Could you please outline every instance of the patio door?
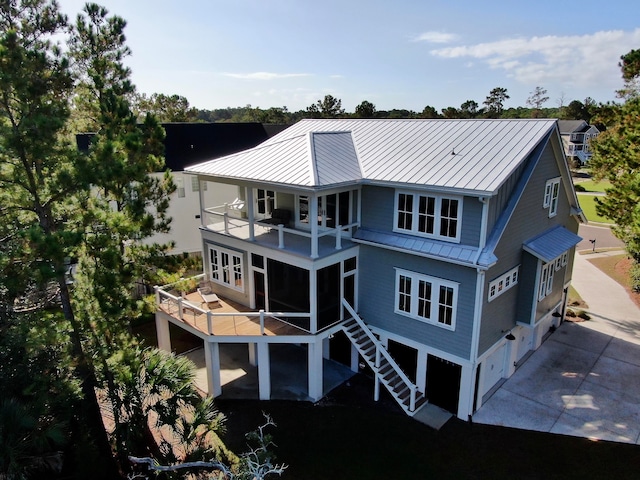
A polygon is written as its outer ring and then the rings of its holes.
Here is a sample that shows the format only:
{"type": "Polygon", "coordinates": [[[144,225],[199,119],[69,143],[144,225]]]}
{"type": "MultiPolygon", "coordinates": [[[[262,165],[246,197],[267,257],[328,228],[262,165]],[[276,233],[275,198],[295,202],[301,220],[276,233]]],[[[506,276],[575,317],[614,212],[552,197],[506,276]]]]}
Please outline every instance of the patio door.
{"type": "Polygon", "coordinates": [[[255,305],[258,310],[262,309],[266,309],[266,300],[265,281],[265,277],[264,272],[254,271],[255,305]]]}

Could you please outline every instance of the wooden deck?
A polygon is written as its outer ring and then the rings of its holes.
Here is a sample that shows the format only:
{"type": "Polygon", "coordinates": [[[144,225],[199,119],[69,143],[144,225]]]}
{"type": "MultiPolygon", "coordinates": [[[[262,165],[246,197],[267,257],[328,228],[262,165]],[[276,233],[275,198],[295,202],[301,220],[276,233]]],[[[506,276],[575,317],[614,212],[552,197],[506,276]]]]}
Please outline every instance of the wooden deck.
{"type": "MultiPolygon", "coordinates": [[[[308,335],[308,332],[279,319],[264,315],[264,328],[261,327],[260,316],[257,312],[237,303],[221,297],[217,306],[213,304],[209,307],[197,292],[191,293],[182,299],[182,313],[180,310],[178,301],[166,295],[166,292],[162,292],[157,306],[159,310],[165,312],[178,321],[189,325],[206,335],[227,336],[259,336],[308,335]],[[213,315],[207,315],[209,311],[213,315]]],[[[305,321],[305,318],[292,318],[290,322],[305,321]]]]}

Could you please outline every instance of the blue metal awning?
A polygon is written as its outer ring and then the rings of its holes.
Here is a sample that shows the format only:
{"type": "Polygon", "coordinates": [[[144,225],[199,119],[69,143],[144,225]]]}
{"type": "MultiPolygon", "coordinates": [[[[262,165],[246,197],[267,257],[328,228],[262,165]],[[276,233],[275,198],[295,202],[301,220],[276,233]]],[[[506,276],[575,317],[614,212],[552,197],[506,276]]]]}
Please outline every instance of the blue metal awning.
{"type": "Polygon", "coordinates": [[[571,232],[562,226],[556,226],[551,229],[527,241],[523,245],[523,249],[545,262],[550,262],[564,253],[579,243],[583,238],[571,232]]]}

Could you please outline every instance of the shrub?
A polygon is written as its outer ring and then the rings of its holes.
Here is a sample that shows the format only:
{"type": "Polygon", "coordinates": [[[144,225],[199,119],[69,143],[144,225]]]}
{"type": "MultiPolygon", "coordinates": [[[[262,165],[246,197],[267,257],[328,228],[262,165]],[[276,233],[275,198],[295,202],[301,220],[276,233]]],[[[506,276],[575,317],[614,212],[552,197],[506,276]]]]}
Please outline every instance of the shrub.
{"type": "Polygon", "coordinates": [[[575,184],[574,187],[576,192],[586,192],[586,191],[585,187],[578,183],[579,184],[575,184]]]}
{"type": "Polygon", "coordinates": [[[571,309],[567,309],[566,313],[564,314],[568,317],[576,317],[576,315],[575,311],[571,309]]]}
{"type": "Polygon", "coordinates": [[[583,310],[580,310],[576,313],[577,317],[584,319],[582,320],[590,320],[591,317],[590,316],[587,312],[583,310]]]}
{"type": "Polygon", "coordinates": [[[640,293],[640,264],[634,262],[630,269],[630,276],[631,288],[635,293],[640,293]]]}

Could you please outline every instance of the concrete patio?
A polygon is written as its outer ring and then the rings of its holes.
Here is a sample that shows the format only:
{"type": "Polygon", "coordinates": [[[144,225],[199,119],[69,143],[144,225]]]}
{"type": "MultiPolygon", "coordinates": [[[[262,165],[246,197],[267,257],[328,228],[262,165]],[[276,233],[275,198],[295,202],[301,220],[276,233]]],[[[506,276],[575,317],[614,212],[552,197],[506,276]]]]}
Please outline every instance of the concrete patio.
{"type": "Polygon", "coordinates": [[[587,259],[599,255],[613,255],[621,252],[576,255],[573,285],[589,306],[590,320],[579,323],[564,322],[494,394],[473,417],[474,422],[627,443],[640,444],[640,329],[640,310],[631,300],[622,287],[590,263],[587,259]]]}

